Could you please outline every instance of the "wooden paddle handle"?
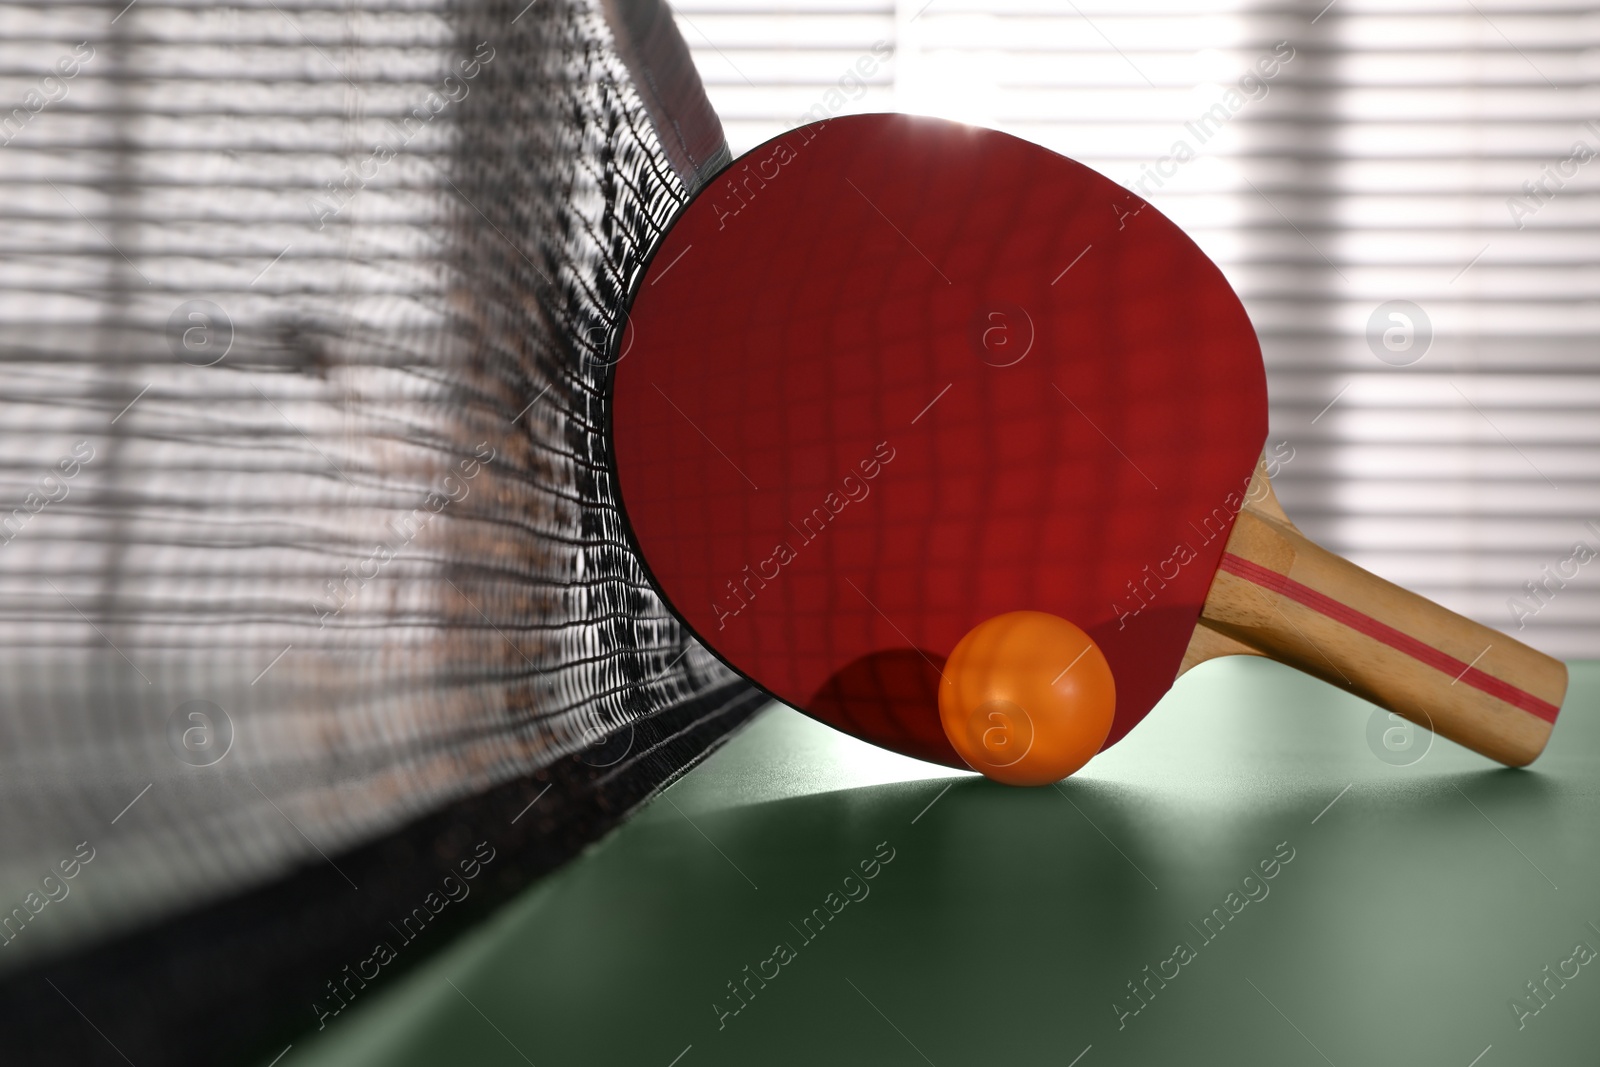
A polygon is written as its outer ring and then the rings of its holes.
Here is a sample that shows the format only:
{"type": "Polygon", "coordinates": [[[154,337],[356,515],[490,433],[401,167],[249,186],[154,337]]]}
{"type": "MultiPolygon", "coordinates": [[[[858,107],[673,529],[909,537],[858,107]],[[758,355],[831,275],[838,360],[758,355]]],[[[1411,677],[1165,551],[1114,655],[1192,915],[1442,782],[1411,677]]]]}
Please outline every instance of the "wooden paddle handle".
{"type": "Polygon", "coordinates": [[[1314,544],[1289,523],[1257,508],[1247,506],[1239,515],[1202,613],[1201,630],[1191,651],[1260,653],[1330,682],[1497,761],[1514,766],[1528,765],[1543,750],[1566,692],[1567,672],[1563,663],[1376,576],[1314,544]]]}

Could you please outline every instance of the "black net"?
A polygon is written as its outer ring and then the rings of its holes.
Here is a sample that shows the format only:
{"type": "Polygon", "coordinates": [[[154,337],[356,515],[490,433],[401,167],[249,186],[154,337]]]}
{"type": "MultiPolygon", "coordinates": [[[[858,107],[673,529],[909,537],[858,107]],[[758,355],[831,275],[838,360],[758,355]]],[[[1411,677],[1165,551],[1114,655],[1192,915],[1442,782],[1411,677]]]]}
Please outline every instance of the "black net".
{"type": "Polygon", "coordinates": [[[9,1047],[38,1047],[62,1062],[229,1062],[316,1022],[311,1005],[349,955],[486,841],[494,852],[470,904],[442,916],[436,938],[570,855],[694,760],[757,706],[757,695],[705,653],[663,607],[626,546],[602,451],[604,354],[631,280],[688,189],[659,142],[596,4],[583,0],[195,3],[74,5],[0,3],[1,357],[0,644],[0,1001],[9,1047]]]}

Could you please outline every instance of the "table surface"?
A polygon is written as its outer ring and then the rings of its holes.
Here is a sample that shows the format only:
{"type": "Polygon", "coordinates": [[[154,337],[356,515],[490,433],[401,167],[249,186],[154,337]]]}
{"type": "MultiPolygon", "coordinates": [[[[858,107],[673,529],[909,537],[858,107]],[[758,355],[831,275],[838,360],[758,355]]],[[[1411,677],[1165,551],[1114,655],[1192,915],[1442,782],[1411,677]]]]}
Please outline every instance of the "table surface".
{"type": "Polygon", "coordinates": [[[1574,665],[1571,692],[1546,754],[1529,770],[1506,770],[1448,742],[1401,729],[1370,705],[1273,663],[1239,658],[1208,663],[1186,677],[1127,739],[1058,787],[1019,790],[882,752],[776,706],[605,840],[394,983],[299,1038],[278,1065],[458,1065],[1026,1064],[1518,1065],[1600,1064],[1600,959],[1584,963],[1600,944],[1600,662],[1574,665]]]}

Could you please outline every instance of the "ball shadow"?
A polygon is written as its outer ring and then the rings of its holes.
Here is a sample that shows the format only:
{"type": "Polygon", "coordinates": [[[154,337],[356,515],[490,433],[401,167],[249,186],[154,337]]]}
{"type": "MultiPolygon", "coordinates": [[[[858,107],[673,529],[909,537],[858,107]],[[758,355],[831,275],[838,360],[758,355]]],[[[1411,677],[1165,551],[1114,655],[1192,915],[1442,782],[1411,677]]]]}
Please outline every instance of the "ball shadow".
{"type": "Polygon", "coordinates": [[[968,769],[946,738],[938,713],[938,688],[945,657],[911,648],[883,650],[859,658],[834,673],[800,710],[827,724],[860,739],[907,756],[960,769],[968,769]]]}

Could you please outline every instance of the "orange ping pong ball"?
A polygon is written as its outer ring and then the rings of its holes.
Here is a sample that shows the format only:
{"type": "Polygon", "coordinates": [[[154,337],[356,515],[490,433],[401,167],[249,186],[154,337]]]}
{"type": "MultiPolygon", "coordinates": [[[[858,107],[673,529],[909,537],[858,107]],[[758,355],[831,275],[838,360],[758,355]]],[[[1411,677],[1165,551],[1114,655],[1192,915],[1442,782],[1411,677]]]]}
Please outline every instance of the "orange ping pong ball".
{"type": "Polygon", "coordinates": [[[1102,652],[1085,631],[1067,620],[1043,612],[1019,611],[998,615],[974,627],[958,643],[947,660],[939,690],[939,714],[948,739],[966,763],[989,778],[1011,785],[1046,785],[1064,778],[1081,768],[1102,746],[1112,724],[1115,702],[1114,676],[1102,652]]]}

